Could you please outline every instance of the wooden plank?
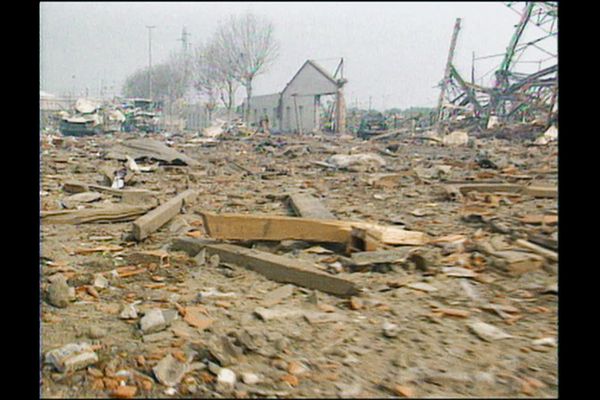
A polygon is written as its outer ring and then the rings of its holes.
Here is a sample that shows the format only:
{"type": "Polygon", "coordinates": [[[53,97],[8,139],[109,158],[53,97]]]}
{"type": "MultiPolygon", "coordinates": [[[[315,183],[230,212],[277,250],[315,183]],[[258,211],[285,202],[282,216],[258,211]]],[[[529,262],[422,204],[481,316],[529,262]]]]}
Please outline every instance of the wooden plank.
{"type": "Polygon", "coordinates": [[[452,191],[454,186],[463,195],[471,191],[486,192],[495,192],[518,193],[535,197],[544,198],[554,198],[558,197],[558,187],[533,185],[529,186],[507,183],[469,183],[467,184],[454,184],[446,188],[447,191],[452,191]]]}
{"type": "Polygon", "coordinates": [[[494,184],[484,183],[474,183],[472,184],[456,185],[463,196],[470,191],[485,192],[503,192],[516,193],[521,192],[523,186],[514,184],[504,183],[494,184]]]}
{"type": "Polygon", "coordinates": [[[152,207],[148,205],[129,205],[115,204],[108,207],[102,207],[77,210],[68,210],[46,211],[41,211],[41,221],[45,224],[75,224],[109,222],[123,222],[130,221],[147,212],[152,207]]]}
{"type": "Polygon", "coordinates": [[[546,248],[557,251],[558,249],[558,241],[554,239],[542,235],[536,234],[528,234],[527,239],[527,240],[545,248],[546,248]]]}
{"type": "Polygon", "coordinates": [[[523,189],[523,194],[524,194],[539,198],[558,198],[558,187],[549,187],[545,186],[531,185],[533,186],[528,186],[523,189]]]}
{"type": "Polygon", "coordinates": [[[514,243],[524,248],[526,248],[544,257],[553,261],[558,261],[558,253],[544,248],[528,241],[521,239],[517,239],[514,243]]]}
{"type": "Polygon", "coordinates": [[[519,275],[531,271],[539,269],[543,266],[544,260],[542,257],[536,254],[510,250],[506,250],[504,251],[498,251],[493,255],[498,258],[493,261],[493,265],[505,272],[507,272],[511,275],[519,275]]]}
{"type": "Polygon", "coordinates": [[[206,249],[209,254],[217,254],[223,262],[236,264],[257,272],[272,280],[283,283],[289,283],[343,297],[353,296],[359,293],[359,289],[353,282],[319,271],[315,265],[306,261],[273,254],[229,244],[217,244],[215,245],[207,245],[206,249]]]}
{"type": "Polygon", "coordinates": [[[367,180],[367,184],[376,187],[394,188],[402,185],[403,178],[412,178],[416,184],[422,183],[422,181],[414,170],[407,171],[402,171],[395,173],[382,173],[372,174],[367,180]]]}
{"type": "Polygon", "coordinates": [[[429,239],[425,233],[417,231],[410,231],[389,226],[369,224],[361,224],[360,226],[367,230],[371,236],[382,243],[390,245],[408,245],[415,246],[428,244],[429,239]]]}
{"type": "Polygon", "coordinates": [[[68,181],[63,184],[63,190],[70,193],[78,193],[90,191],[96,191],[94,192],[104,193],[123,198],[124,202],[126,197],[131,200],[136,197],[147,199],[156,196],[156,193],[145,189],[114,189],[109,187],[75,181],[68,181]]]}
{"type": "Polygon", "coordinates": [[[148,235],[157,230],[179,213],[185,201],[189,201],[198,194],[193,190],[186,190],[143,216],[134,221],[132,229],[134,238],[138,241],[145,239],[148,235]]]}
{"type": "Polygon", "coordinates": [[[325,207],[317,198],[305,193],[295,193],[289,195],[289,202],[294,211],[298,216],[315,219],[336,219],[336,217],[328,210],[325,207]]]}
{"type": "Polygon", "coordinates": [[[362,222],[300,218],[295,217],[262,215],[230,214],[214,214],[206,212],[202,213],[204,225],[208,235],[215,239],[228,240],[264,240],[268,241],[295,240],[301,240],[310,242],[351,243],[352,237],[352,229],[356,228],[366,230],[369,238],[376,237],[381,243],[397,245],[421,245],[427,243],[427,237],[424,233],[415,231],[407,231],[399,228],[362,222]]]}
{"type": "Polygon", "coordinates": [[[374,251],[379,249],[382,245],[379,239],[375,236],[373,232],[363,228],[356,227],[352,227],[350,240],[347,245],[346,252],[349,253],[357,251],[374,251]]]}
{"type": "Polygon", "coordinates": [[[209,236],[216,239],[233,240],[270,240],[274,241],[289,240],[301,240],[314,242],[347,243],[350,237],[351,226],[345,223],[333,220],[320,220],[281,216],[232,214],[213,214],[204,212],[202,216],[204,221],[204,226],[209,236]]]}
{"type": "Polygon", "coordinates": [[[363,266],[372,264],[400,262],[406,259],[409,253],[412,249],[407,247],[393,250],[370,251],[353,253],[351,256],[351,259],[354,265],[359,266],[363,266]]]}
{"type": "Polygon", "coordinates": [[[487,254],[493,257],[492,266],[498,268],[500,271],[505,272],[511,275],[519,275],[523,273],[541,268],[544,263],[544,258],[536,254],[521,251],[509,250],[496,251],[489,243],[483,242],[476,242],[474,245],[477,250],[482,253],[487,254]]]}
{"type": "Polygon", "coordinates": [[[558,224],[558,215],[551,215],[535,214],[533,215],[526,215],[520,218],[519,217],[519,221],[525,224],[538,225],[544,225],[553,226],[558,224]]]}

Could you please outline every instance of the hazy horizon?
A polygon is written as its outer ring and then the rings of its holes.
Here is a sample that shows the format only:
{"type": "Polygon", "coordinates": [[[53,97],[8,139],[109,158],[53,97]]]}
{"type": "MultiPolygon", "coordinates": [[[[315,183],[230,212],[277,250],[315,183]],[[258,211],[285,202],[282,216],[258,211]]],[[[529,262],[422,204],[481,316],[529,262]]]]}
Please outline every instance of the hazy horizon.
{"type": "MultiPolygon", "coordinates": [[[[126,77],[139,69],[148,66],[148,25],[155,25],[152,34],[152,65],[166,61],[170,52],[182,50],[181,33],[185,25],[192,48],[211,34],[219,21],[248,10],[271,19],[280,48],[280,56],[266,73],[256,78],[254,89],[256,95],[279,92],[308,58],[314,60],[332,72],[340,57],[344,57],[344,77],[349,80],[345,90],[347,105],[367,108],[371,96],[373,109],[406,108],[413,106],[435,106],[440,91],[436,86],[442,78],[455,19],[462,18],[454,62],[462,76],[470,81],[472,54],[480,56],[504,53],[520,17],[514,10],[522,11],[523,4],[517,4],[512,11],[502,2],[452,3],[303,2],[293,3],[236,2],[186,3],[42,3],[40,7],[40,89],[58,95],[74,92],[80,96],[87,88],[90,96],[98,96],[102,85],[105,93],[118,94],[126,77]]],[[[556,62],[542,52],[532,49],[530,62],[547,59],[543,64],[529,63],[519,64],[517,71],[532,72],[556,62]]],[[[478,61],[475,65],[477,79],[488,72],[482,83],[488,85],[491,71],[502,59],[498,57],[478,61]]],[[[556,38],[543,41],[540,46],[556,55],[556,38]]],[[[523,41],[540,36],[539,28],[532,26],[523,34],[523,41]]],[[[236,96],[239,103],[245,95],[241,88],[236,96]]]]}

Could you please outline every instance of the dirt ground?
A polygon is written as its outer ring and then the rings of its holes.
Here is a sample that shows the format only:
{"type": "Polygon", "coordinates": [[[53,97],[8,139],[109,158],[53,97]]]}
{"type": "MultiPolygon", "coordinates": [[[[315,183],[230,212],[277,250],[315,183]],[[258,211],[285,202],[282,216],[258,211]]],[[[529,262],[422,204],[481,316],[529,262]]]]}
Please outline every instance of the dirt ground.
{"type": "MultiPolygon", "coordinates": [[[[557,184],[558,147],[491,139],[476,139],[474,146],[448,147],[410,137],[379,142],[353,138],[260,136],[203,142],[190,134],[166,137],[152,135],[199,162],[198,166],[159,166],[155,171],[139,173],[127,187],[153,190],[162,204],[185,189],[198,189],[199,197],[170,222],[139,243],[128,238],[133,222],[68,224],[48,224],[42,218],[41,303],[42,397],[216,397],[309,397],[556,397],[558,393],[558,306],[556,262],[546,258],[541,266],[520,274],[508,274],[497,267],[491,256],[473,249],[470,243],[490,243],[496,250],[515,249],[513,239],[534,236],[557,240],[557,199],[510,193],[470,193],[457,200],[448,199],[443,185],[456,181],[557,184]],[[236,243],[245,246],[315,262],[315,270],[327,271],[356,283],[362,292],[351,300],[295,286],[271,308],[288,314],[265,321],[254,312],[274,290],[286,286],[238,265],[216,263],[170,248],[176,237],[206,237],[199,212],[294,215],[284,198],[291,189],[312,194],[340,220],[366,221],[424,232],[434,239],[460,234],[463,239],[414,247],[427,263],[423,269],[408,261],[369,268],[361,272],[339,271],[340,246],[295,241],[236,243]],[[99,360],[77,371],[62,373],[43,360],[46,352],[77,341],[92,344],[99,360]],[[387,166],[334,169],[317,164],[334,154],[369,153],[381,155],[387,166]],[[148,339],[140,330],[140,318],[152,308],[178,311],[178,317],[159,335],[148,339]],[[189,369],[171,390],[157,380],[152,368],[171,352],[189,369]],[[75,299],[62,309],[48,304],[46,293],[53,275],[62,274],[75,290],[75,299]],[[213,323],[203,330],[185,321],[182,314],[189,309],[201,310],[213,323]],[[471,326],[479,320],[506,332],[505,337],[485,340],[471,326]],[[138,251],[164,250],[162,259],[132,263],[128,256],[138,251]],[[231,369],[238,379],[233,388],[216,382],[220,367],[231,369]],[[372,183],[377,174],[407,172],[391,185],[372,183]],[[124,305],[134,303],[139,317],[131,319],[118,318],[124,305]],[[485,150],[498,169],[484,169],[475,160],[485,150]],[[314,322],[302,316],[304,311],[320,311],[332,318],[314,322]],[[473,274],[461,278],[444,272],[446,267],[464,267],[473,274]],[[99,273],[108,281],[108,287],[93,286],[99,273]],[[142,270],[138,273],[122,277],[128,265],[142,270]],[[116,391],[119,385],[138,388],[127,393],[116,391]],[[258,375],[258,383],[247,378],[246,372],[258,375]],[[495,228],[491,220],[512,232],[495,228]],[[540,222],[530,216],[548,216],[540,222]],[[429,284],[421,289],[415,283],[429,284]]],[[[62,138],[62,143],[51,143],[43,137],[41,168],[42,211],[61,209],[60,201],[71,195],[62,189],[67,180],[99,185],[101,166],[121,167],[124,163],[103,158],[103,152],[132,133],[106,137],[62,138]]],[[[118,203],[120,199],[104,192],[96,203],[81,203],[86,208],[118,203]]]]}

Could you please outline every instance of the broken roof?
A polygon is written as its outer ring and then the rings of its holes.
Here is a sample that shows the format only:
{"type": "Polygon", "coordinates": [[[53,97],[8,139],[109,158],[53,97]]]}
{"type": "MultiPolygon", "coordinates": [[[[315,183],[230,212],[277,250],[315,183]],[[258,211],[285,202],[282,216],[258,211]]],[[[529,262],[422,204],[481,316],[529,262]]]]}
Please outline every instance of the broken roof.
{"type": "Polygon", "coordinates": [[[318,65],[315,61],[311,60],[307,60],[301,67],[287,84],[281,93],[285,93],[289,86],[293,83],[296,78],[304,68],[308,65],[312,66],[314,68],[328,80],[332,83],[337,86],[337,82],[325,69],[318,65]]]}

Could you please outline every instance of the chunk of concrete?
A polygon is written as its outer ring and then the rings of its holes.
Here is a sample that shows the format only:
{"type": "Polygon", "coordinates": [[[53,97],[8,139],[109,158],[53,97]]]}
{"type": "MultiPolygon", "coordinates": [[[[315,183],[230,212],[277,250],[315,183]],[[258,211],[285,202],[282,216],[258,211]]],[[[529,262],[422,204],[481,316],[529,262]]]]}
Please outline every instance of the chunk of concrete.
{"type": "Polygon", "coordinates": [[[153,372],[158,381],[162,384],[166,386],[172,387],[178,384],[189,369],[189,364],[181,362],[168,353],[153,369],[153,372]]]}
{"type": "Polygon", "coordinates": [[[168,325],[163,314],[162,310],[156,308],[150,310],[141,318],[140,323],[140,327],[143,333],[151,333],[158,332],[167,328],[168,325]]]}
{"type": "Polygon", "coordinates": [[[57,349],[52,350],[46,353],[45,362],[53,365],[59,372],[67,372],[79,370],[99,361],[96,354],[88,343],[82,342],[80,343],[71,343],[57,349]]]}

